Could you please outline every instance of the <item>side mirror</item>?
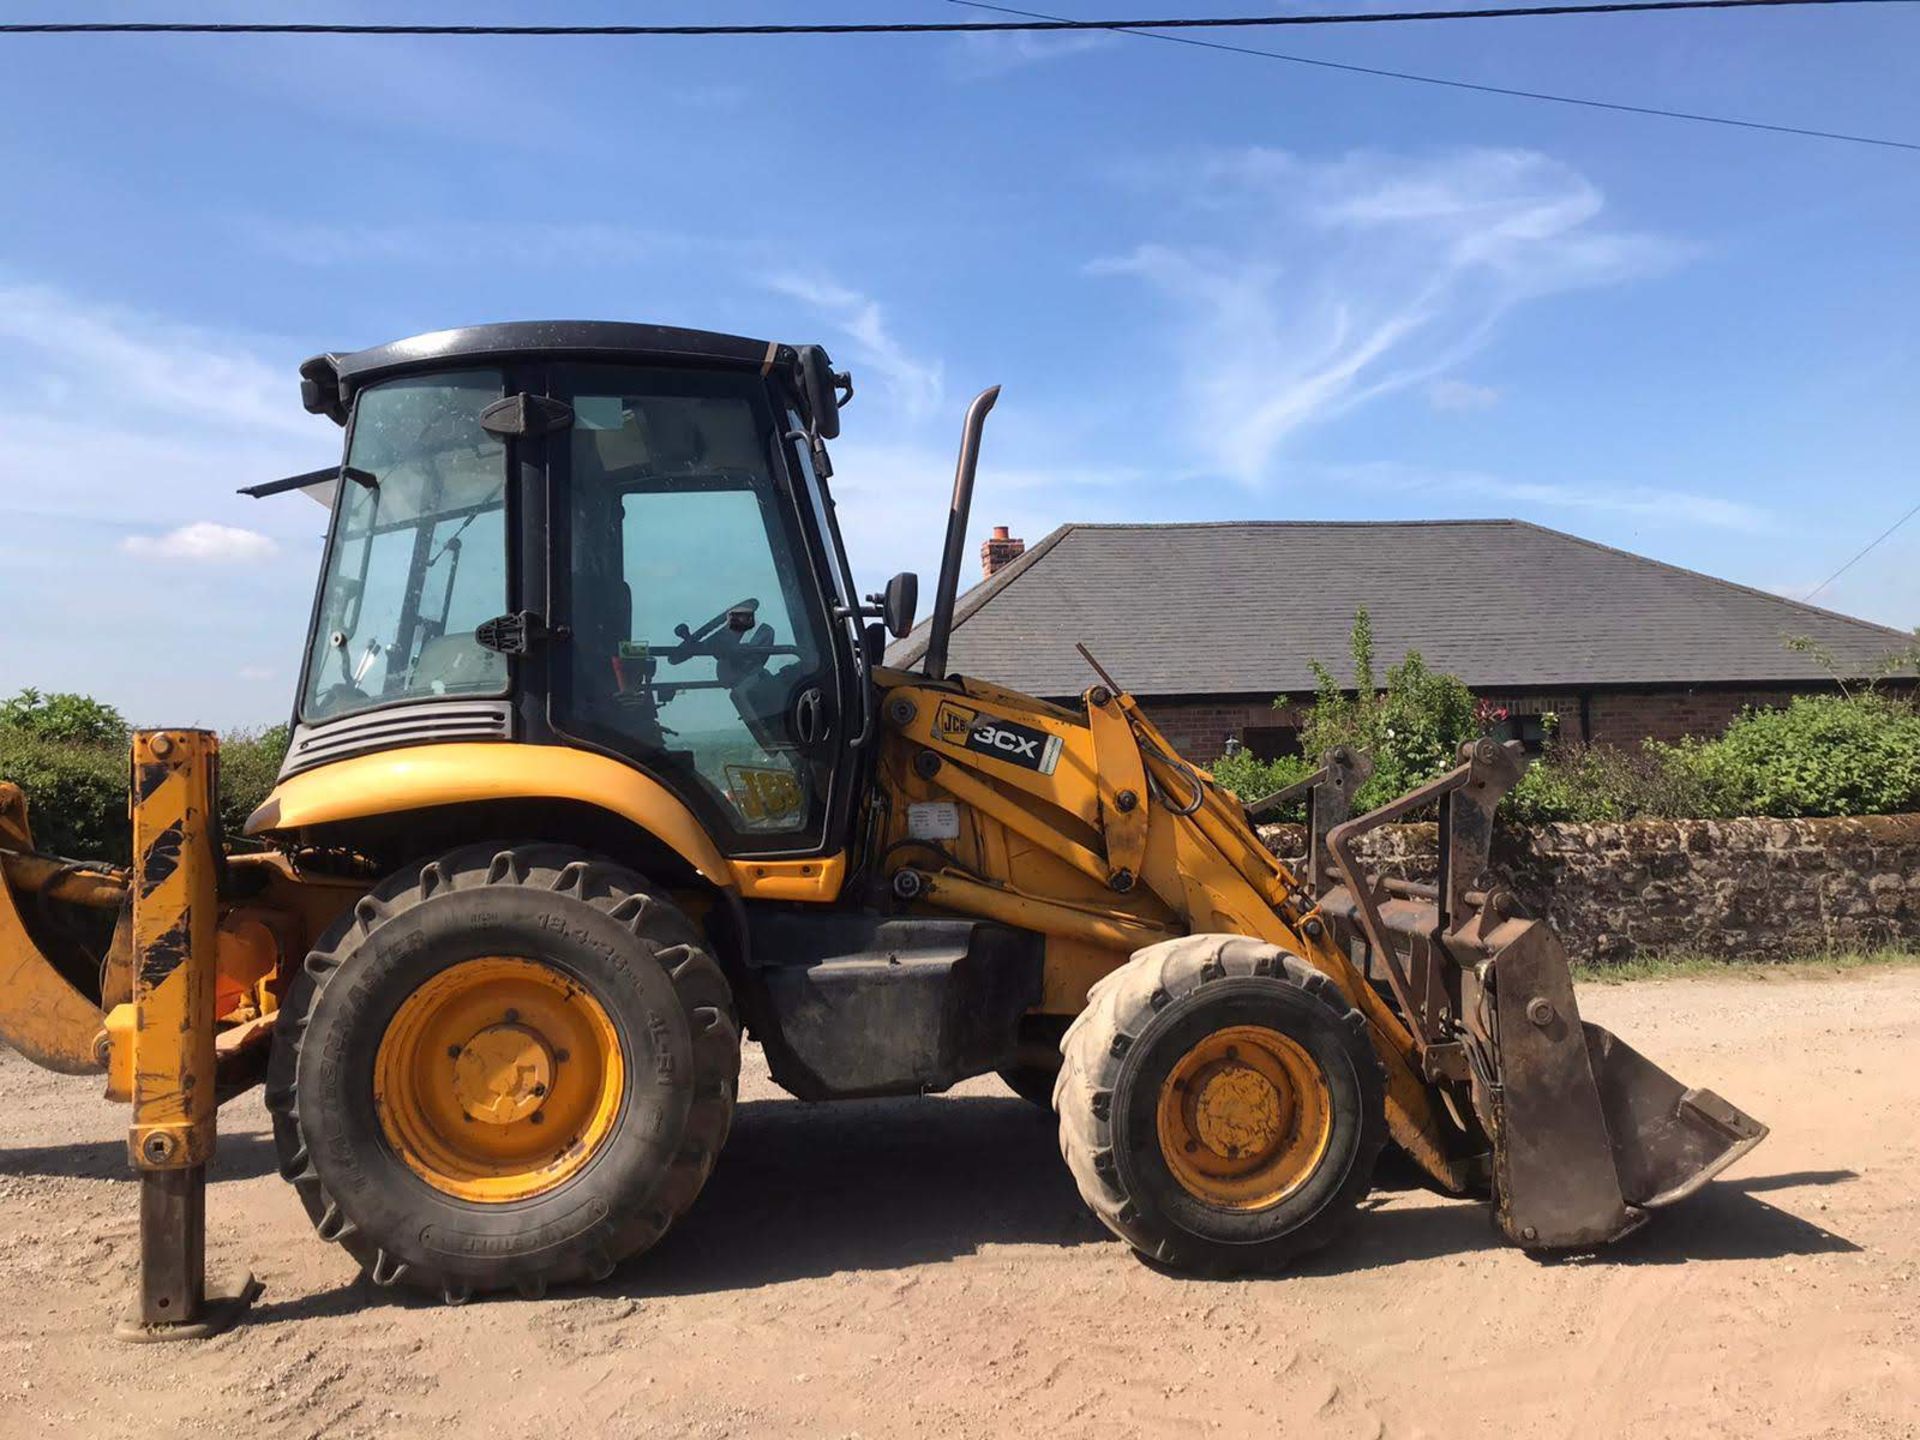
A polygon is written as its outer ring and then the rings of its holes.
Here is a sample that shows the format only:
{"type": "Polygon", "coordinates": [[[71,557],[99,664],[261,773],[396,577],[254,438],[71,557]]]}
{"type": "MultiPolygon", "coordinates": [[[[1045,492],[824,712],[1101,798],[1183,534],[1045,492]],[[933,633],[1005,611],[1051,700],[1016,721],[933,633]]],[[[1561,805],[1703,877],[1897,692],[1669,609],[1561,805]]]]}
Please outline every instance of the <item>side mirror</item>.
{"type": "Polygon", "coordinates": [[[840,432],[837,380],[829,357],[822,347],[815,345],[799,347],[798,357],[804,396],[815,433],[822,440],[835,440],[840,432]]]}
{"type": "Polygon", "coordinates": [[[918,594],[918,577],[914,572],[901,572],[891,577],[879,599],[881,618],[889,633],[896,638],[904,638],[914,625],[918,594]]]}

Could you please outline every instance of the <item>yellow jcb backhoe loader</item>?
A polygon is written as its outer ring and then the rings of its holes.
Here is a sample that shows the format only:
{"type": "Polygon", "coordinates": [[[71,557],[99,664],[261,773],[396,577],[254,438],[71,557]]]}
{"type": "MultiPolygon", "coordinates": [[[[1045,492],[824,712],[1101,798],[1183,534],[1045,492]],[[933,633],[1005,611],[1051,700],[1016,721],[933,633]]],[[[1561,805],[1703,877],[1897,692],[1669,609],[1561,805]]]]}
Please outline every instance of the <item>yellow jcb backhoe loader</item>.
{"type": "Polygon", "coordinates": [[[0,786],[0,1035],[41,1064],[106,1074],[108,1096],[131,1102],[130,1159],[143,1178],[141,1292],[128,1333],[191,1336],[227,1323],[249,1293],[208,1294],[200,1273],[204,1179],[218,1102],[264,1079],[280,1162],[322,1237],[345,1246],[375,1282],[464,1297],[596,1280],[656,1242],[694,1201],[729,1136],[743,1033],[760,1042],[776,1081],[808,1100],[934,1092],[989,1071],[1058,1113],[1062,1151],[1085,1200],[1112,1231],[1162,1264],[1210,1272],[1275,1267],[1334,1238],[1392,1143],[1442,1192],[1490,1197],[1499,1229],[1528,1248],[1586,1247],[1620,1237],[1757,1144],[1765,1128],[1708,1091],[1688,1089],[1579,1015],[1562,948],[1485,876],[1492,816],[1523,762],[1490,740],[1467,747],[1456,770],[1372,815],[1348,818],[1365,757],[1336,753],[1310,782],[1312,856],[1297,875],[1261,846],[1249,808],[1175,751],[1094,656],[1081,705],[1064,709],[948,670],[947,653],[988,390],[969,409],[923,661],[911,672],[883,664],[885,639],[911,630],[918,582],[904,573],[864,601],[856,594],[829,492],[828,451],[852,385],[820,349],[630,323],[529,323],[457,329],[304,364],[305,407],[346,428],[343,463],[250,491],[310,490],[332,511],[285,769],[245,829],[258,851],[228,854],[216,829],[214,742],[199,731],[143,731],[134,740],[131,871],[36,854],[19,792],[0,786]],[[1439,812],[1445,861],[1436,886],[1374,882],[1354,857],[1361,831],[1428,805],[1439,812]]]}

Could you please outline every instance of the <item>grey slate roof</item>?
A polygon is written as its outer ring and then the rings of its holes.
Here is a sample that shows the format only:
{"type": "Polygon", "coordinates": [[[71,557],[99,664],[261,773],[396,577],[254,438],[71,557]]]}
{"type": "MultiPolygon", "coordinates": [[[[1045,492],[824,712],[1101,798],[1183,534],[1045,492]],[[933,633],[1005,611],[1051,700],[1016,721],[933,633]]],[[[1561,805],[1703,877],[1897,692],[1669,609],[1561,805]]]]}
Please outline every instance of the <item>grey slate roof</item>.
{"type": "MultiPolygon", "coordinates": [[[[1077,694],[1095,678],[1073,648],[1082,640],[1122,686],[1139,695],[1273,694],[1311,691],[1315,657],[1348,678],[1347,635],[1356,610],[1369,609],[1381,667],[1417,648],[1432,667],[1457,674],[1475,689],[1819,681],[1828,677],[1812,658],[1785,649],[1785,636],[1811,636],[1856,674],[1909,643],[1909,635],[1519,521],[1265,522],[1065,525],[961,598],[948,668],[1046,697],[1077,694]]],[[[888,664],[911,667],[925,651],[925,623],[889,649],[888,664]]]]}

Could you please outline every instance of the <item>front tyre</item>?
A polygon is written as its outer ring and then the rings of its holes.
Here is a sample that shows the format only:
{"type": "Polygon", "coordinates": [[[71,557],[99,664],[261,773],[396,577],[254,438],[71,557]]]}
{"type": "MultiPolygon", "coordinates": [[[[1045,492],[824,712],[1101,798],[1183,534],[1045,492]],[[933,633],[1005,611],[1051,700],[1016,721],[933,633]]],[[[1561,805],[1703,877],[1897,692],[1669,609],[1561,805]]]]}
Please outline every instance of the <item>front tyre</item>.
{"type": "Polygon", "coordinates": [[[540,844],[470,847],[401,871],[358,902],[310,953],[280,1011],[267,1092],[281,1164],[322,1238],[342,1244],[376,1282],[430,1290],[452,1301],[508,1287],[535,1296],[551,1284],[598,1279],[657,1240],[697,1196],[732,1123],[740,1044],[728,984],[700,933],[679,909],[630,871],[576,849],[540,844]]]}
{"type": "Polygon", "coordinates": [[[1096,986],[1062,1043],[1064,1062],[1053,1099],[1060,1116],[1062,1150],[1084,1199],[1103,1223],[1149,1258],[1174,1268],[1217,1274],[1276,1268],[1331,1241],[1366,1191],[1386,1134],[1383,1074],[1363,1020],[1330,979],[1285,950],[1243,937],[1198,934],[1150,946],[1096,986]]]}

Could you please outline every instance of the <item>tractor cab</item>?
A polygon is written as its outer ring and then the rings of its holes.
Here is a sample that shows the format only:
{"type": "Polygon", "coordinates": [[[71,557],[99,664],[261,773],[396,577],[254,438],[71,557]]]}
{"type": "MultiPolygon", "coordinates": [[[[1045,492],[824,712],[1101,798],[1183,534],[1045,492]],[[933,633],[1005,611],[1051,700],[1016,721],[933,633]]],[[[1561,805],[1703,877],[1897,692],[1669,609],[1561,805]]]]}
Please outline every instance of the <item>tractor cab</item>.
{"type": "MultiPolygon", "coordinates": [[[[841,849],[851,810],[845,758],[874,732],[870,671],[883,637],[865,633],[882,609],[859,603],[833,511],[826,446],[852,385],[821,350],[657,326],[598,322],[505,324],[454,330],[355,353],[317,356],[302,367],[304,403],[346,429],[340,469],[294,480],[331,490],[333,519],[310,627],[286,776],[358,754],[452,740],[507,740],[596,751],[641,769],[678,797],[727,856],[803,856],[841,849]]],[[[900,634],[913,619],[904,583],[887,618],[900,634]]]]}

